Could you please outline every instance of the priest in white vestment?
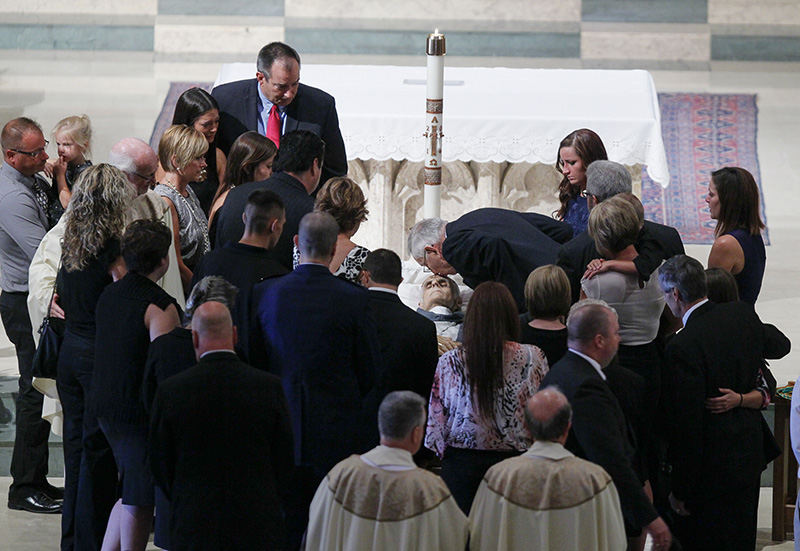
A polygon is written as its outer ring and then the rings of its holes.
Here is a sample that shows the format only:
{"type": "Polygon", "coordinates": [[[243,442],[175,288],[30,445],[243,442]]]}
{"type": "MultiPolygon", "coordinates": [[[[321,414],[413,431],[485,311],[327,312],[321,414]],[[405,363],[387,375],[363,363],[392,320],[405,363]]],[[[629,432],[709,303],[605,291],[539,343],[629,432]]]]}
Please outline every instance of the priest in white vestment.
{"type": "Polygon", "coordinates": [[[544,551],[616,551],[626,549],[627,543],[617,490],[607,472],[598,465],[576,457],[564,447],[570,427],[571,408],[565,396],[552,386],[535,393],[526,405],[526,421],[535,443],[521,456],[503,461],[490,468],[481,483],[470,511],[470,551],[489,550],[495,551],[533,549],[544,551]]]}
{"type": "Polygon", "coordinates": [[[321,483],[311,503],[305,549],[317,551],[378,549],[385,550],[419,550],[464,551],[468,535],[467,519],[458,507],[442,479],[430,472],[416,467],[411,456],[419,450],[423,440],[426,422],[426,401],[411,391],[397,391],[388,394],[380,405],[378,423],[381,437],[379,446],[360,456],[354,455],[338,463],[321,483]]]}

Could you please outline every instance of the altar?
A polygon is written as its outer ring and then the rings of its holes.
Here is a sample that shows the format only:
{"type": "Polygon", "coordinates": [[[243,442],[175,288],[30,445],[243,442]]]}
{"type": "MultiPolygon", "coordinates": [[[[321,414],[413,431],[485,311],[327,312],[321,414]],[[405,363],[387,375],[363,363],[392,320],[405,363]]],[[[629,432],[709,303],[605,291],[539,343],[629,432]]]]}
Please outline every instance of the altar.
{"type": "MultiPolygon", "coordinates": [[[[594,129],[603,140],[610,159],[630,167],[636,183],[642,164],[651,178],[666,188],[670,180],[661,132],[660,115],[655,87],[650,73],[642,70],[579,70],[445,67],[444,80],[442,218],[453,219],[472,209],[485,206],[550,213],[557,208],[556,190],[559,177],[554,168],[559,142],[573,130],[584,127],[594,129]]],[[[368,248],[385,247],[405,253],[405,231],[421,217],[425,119],[425,67],[353,65],[301,65],[301,82],[323,89],[335,97],[341,130],[347,152],[349,175],[362,186],[369,200],[370,218],[355,238],[368,248]]],[[[215,85],[255,77],[255,66],[250,63],[223,64],[215,85]]]]}

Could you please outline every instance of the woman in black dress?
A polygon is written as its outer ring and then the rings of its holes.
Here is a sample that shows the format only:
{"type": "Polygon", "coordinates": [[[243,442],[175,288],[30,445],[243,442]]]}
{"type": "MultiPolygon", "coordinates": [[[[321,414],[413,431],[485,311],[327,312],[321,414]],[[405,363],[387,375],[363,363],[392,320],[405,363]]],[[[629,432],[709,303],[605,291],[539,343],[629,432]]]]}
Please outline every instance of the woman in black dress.
{"type": "Polygon", "coordinates": [[[571,296],[569,279],[562,268],[553,264],[537,267],[527,278],[524,291],[528,312],[520,314],[520,342],[537,346],[546,354],[549,367],[553,365],[567,352],[567,332],[565,320],[570,308],[571,296]]]}
{"type": "Polygon", "coordinates": [[[179,314],[175,300],[155,283],[166,273],[169,264],[168,253],[171,242],[170,232],[162,222],[150,220],[136,220],[129,225],[121,239],[121,250],[128,272],[122,279],[108,286],[97,301],[96,316],[97,331],[95,360],[90,401],[101,428],[111,446],[118,468],[122,498],[114,505],[103,542],[103,549],[145,550],[152,522],[154,501],[154,482],[149,468],[147,442],[148,421],[142,398],[142,382],[149,344],[158,337],[170,331],[179,324],[179,314]]]}
{"type": "Polygon", "coordinates": [[[62,248],[62,265],[57,278],[58,302],[65,315],[66,330],[59,356],[56,381],[64,416],[63,442],[65,469],[65,492],[62,520],[62,544],[70,545],[75,537],[75,519],[106,519],[113,500],[115,469],[113,462],[102,462],[102,450],[108,448],[93,415],[84,411],[94,365],[95,339],[95,309],[98,298],[105,287],[125,274],[120,255],[120,238],[125,226],[125,217],[133,198],[133,193],[123,172],[104,163],[86,169],[77,180],[65,216],[65,230],[62,248]],[[110,485],[109,505],[105,512],[97,510],[91,495],[93,487],[100,489],[110,485]],[[84,451],[84,439],[93,444],[84,451]],[[105,473],[109,476],[89,476],[105,473]]]}

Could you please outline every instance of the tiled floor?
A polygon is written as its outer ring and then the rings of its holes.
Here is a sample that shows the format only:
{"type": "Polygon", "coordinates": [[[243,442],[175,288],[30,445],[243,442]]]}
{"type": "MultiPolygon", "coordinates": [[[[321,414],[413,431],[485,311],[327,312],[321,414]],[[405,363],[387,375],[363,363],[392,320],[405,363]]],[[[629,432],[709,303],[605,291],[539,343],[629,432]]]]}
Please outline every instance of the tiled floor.
{"type": "MultiPolygon", "coordinates": [[[[214,81],[219,64],[152,62],[152,55],[116,53],[88,54],[53,52],[9,52],[0,53],[0,122],[23,114],[38,120],[47,133],[60,118],[72,114],[89,113],[94,129],[94,161],[103,161],[111,145],[121,137],[134,136],[148,139],[170,81],[214,81]]],[[[764,285],[757,308],[763,320],[776,324],[796,342],[800,344],[800,254],[800,218],[797,207],[800,202],[800,173],[797,169],[797,158],[800,148],[800,102],[800,72],[795,65],[715,64],[713,71],[654,71],[653,75],[659,92],[678,92],[757,93],[759,109],[758,148],[768,222],[772,244],[767,251],[768,261],[764,285]]],[[[0,478],[0,547],[11,549],[36,549],[55,548],[58,537],[58,519],[7,511],[3,506],[9,480],[0,478]]],[[[795,379],[800,368],[796,363],[800,353],[796,351],[782,360],[773,362],[772,368],[780,385],[795,379]]],[[[16,367],[13,349],[0,331],[0,375],[12,373],[16,367]]],[[[385,58],[324,56],[324,63],[383,63],[385,58]]],[[[689,246],[687,252],[705,263],[709,246],[689,246]]],[[[768,536],[768,499],[761,498],[762,510],[767,516],[760,524],[766,531],[759,533],[768,536]]],[[[464,65],[477,62],[448,56],[448,63],[464,65]]],[[[305,56],[304,63],[322,62],[322,57],[305,56]]],[[[405,63],[423,63],[422,59],[409,59],[405,63]]],[[[516,65],[536,65],[517,60],[516,65]]]]}

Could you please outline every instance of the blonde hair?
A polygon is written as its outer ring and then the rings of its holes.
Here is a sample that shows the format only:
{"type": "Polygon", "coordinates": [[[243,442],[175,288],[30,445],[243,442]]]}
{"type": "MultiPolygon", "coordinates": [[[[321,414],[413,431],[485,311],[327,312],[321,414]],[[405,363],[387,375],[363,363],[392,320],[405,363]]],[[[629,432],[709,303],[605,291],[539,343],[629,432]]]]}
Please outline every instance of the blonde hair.
{"type": "Polygon", "coordinates": [[[369,212],[366,206],[366,199],[359,185],[351,179],[346,177],[335,177],[328,180],[318,192],[315,204],[314,210],[320,212],[326,212],[332,215],[339,226],[341,233],[346,233],[354,229],[357,225],[366,220],[369,212]]]}
{"type": "Polygon", "coordinates": [[[202,134],[190,126],[180,124],[170,126],[164,133],[159,142],[158,155],[161,166],[166,172],[174,172],[184,169],[192,160],[205,155],[210,145],[202,134]]]}
{"type": "Polygon", "coordinates": [[[134,193],[124,173],[111,165],[103,163],[88,168],[80,174],[72,191],[72,196],[65,213],[65,229],[62,246],[63,253],[62,260],[64,267],[69,271],[76,271],[85,268],[91,259],[99,254],[111,238],[120,238],[125,228],[128,211],[134,197],[134,193]]]}
{"type": "Polygon", "coordinates": [[[564,270],[558,266],[550,264],[535,268],[527,278],[524,289],[524,293],[528,310],[533,319],[549,319],[566,317],[571,304],[571,289],[569,280],[564,270]]]}
{"type": "Polygon", "coordinates": [[[641,222],[634,206],[623,198],[614,196],[599,203],[591,210],[588,223],[588,233],[594,239],[597,250],[602,254],[612,254],[617,253],[636,242],[641,226],[641,222]]]}
{"type": "Polygon", "coordinates": [[[52,130],[53,137],[57,140],[57,134],[64,133],[68,135],[79,147],[84,155],[87,156],[91,154],[91,142],[92,132],[90,118],[84,114],[79,116],[69,116],[59,121],[52,130]]]}

